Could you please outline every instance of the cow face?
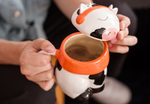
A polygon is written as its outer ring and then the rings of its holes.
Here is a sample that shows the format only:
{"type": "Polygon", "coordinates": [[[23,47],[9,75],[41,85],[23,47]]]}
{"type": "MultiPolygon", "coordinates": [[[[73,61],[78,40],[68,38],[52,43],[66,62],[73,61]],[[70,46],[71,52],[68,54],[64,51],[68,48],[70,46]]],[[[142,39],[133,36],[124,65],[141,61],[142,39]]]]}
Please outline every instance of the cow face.
{"type": "Polygon", "coordinates": [[[73,24],[78,30],[84,34],[93,38],[96,39],[104,41],[111,40],[115,39],[119,30],[119,21],[116,15],[118,10],[117,8],[113,8],[112,5],[109,8],[104,6],[92,6],[92,4],[84,5],[86,4],[81,4],[79,8],[73,13],[71,20],[73,24]]]}

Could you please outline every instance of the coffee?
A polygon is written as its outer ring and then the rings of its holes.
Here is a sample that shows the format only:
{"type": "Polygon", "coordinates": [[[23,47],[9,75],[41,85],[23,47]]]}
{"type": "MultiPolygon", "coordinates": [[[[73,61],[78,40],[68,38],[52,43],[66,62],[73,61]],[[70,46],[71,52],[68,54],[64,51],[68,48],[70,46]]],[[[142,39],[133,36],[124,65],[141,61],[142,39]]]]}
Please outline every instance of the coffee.
{"type": "Polygon", "coordinates": [[[68,55],[69,56],[74,59],[80,61],[90,61],[95,59],[99,57],[101,55],[99,54],[91,54],[86,47],[79,45],[73,45],[69,47],[65,50],[68,55]]]}

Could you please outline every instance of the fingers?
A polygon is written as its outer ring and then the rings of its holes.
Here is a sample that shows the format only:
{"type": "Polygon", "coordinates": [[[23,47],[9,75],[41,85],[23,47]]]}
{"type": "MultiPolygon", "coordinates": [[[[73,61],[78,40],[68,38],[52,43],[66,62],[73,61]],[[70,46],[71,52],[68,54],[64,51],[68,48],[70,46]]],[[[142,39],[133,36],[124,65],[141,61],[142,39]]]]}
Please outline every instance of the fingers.
{"type": "Polygon", "coordinates": [[[138,43],[136,42],[138,41],[136,37],[134,36],[126,36],[124,39],[116,41],[117,42],[112,41],[113,44],[117,45],[121,45],[132,46],[138,43]]]}
{"type": "Polygon", "coordinates": [[[119,14],[116,16],[118,16],[120,23],[120,30],[117,35],[117,38],[113,40],[110,40],[116,42],[117,40],[121,40],[125,38],[129,33],[128,27],[130,24],[130,19],[127,17],[123,15],[119,14]]]}
{"type": "Polygon", "coordinates": [[[38,51],[42,49],[43,50],[49,53],[54,52],[55,51],[55,47],[47,40],[40,38],[42,39],[38,39],[34,41],[33,42],[32,44],[34,48],[38,50],[38,51]]]}
{"type": "Polygon", "coordinates": [[[27,54],[21,56],[20,59],[20,63],[23,65],[28,65],[26,64],[30,65],[32,63],[33,66],[42,66],[46,65],[50,62],[51,58],[51,57],[52,56],[43,54],[35,53],[31,53],[29,54],[25,55],[27,54]]]}
{"type": "Polygon", "coordinates": [[[53,78],[53,69],[49,69],[51,70],[48,70],[44,72],[39,73],[33,76],[27,75],[29,76],[26,76],[28,80],[37,82],[41,81],[45,81],[50,80],[53,78]]]}
{"type": "Polygon", "coordinates": [[[49,55],[37,53],[41,50],[43,50],[49,53],[53,52],[55,51],[55,47],[47,40],[43,39],[38,39],[33,41],[26,46],[22,52],[21,56],[20,57],[20,65],[21,73],[26,76],[27,79],[36,83],[40,85],[39,86],[45,90],[49,90],[52,86],[54,82],[53,75],[53,67],[51,63],[51,56],[49,55]]]}
{"type": "Polygon", "coordinates": [[[26,77],[27,79],[36,83],[44,90],[47,91],[50,89],[51,89],[52,85],[53,87],[54,82],[53,73],[54,73],[54,69],[52,68],[46,71],[42,71],[41,73],[38,73],[34,75],[26,75],[26,77]]]}
{"type": "Polygon", "coordinates": [[[48,70],[52,68],[52,65],[50,61],[51,61],[51,56],[47,55],[45,55],[37,53],[32,53],[28,54],[22,55],[22,57],[20,57],[21,72],[22,74],[27,75],[34,75],[38,73],[42,73],[40,72],[44,71],[48,70]]]}
{"type": "Polygon", "coordinates": [[[134,36],[126,36],[124,39],[115,41],[108,42],[109,49],[111,52],[120,53],[127,53],[129,51],[129,47],[127,46],[132,46],[138,43],[136,42],[138,41],[136,37],[134,36]]]}
{"type": "Polygon", "coordinates": [[[128,26],[131,24],[129,23],[131,23],[129,18],[123,15],[119,14],[116,16],[118,16],[120,23],[120,30],[117,35],[117,39],[120,40],[121,40],[129,34],[128,26]]]}
{"type": "Polygon", "coordinates": [[[129,32],[128,27],[130,24],[130,19],[127,17],[123,15],[119,14],[116,16],[118,16],[120,23],[120,30],[117,35],[117,38],[113,40],[112,40],[109,42],[108,43],[109,48],[111,52],[121,53],[125,53],[129,51],[129,47],[127,46],[132,46],[136,44],[137,42],[137,38],[134,36],[128,36],[129,32]]]}
{"type": "Polygon", "coordinates": [[[52,85],[53,87],[54,82],[53,73],[54,73],[54,69],[52,68],[48,70],[40,73],[36,73],[38,74],[31,76],[33,75],[26,75],[26,77],[27,79],[36,83],[44,90],[47,91],[50,89],[51,89],[52,85]]]}
{"type": "Polygon", "coordinates": [[[128,36],[129,32],[128,28],[127,28],[123,31],[119,31],[117,35],[117,38],[113,40],[111,40],[111,43],[114,43],[118,41],[118,40],[122,40],[126,37],[128,36]]]}
{"type": "Polygon", "coordinates": [[[22,66],[21,69],[21,73],[28,76],[33,76],[39,73],[46,71],[50,69],[52,69],[52,65],[50,64],[46,64],[48,65],[40,66],[42,67],[36,66],[38,67],[34,66],[30,66],[32,65],[26,66],[22,66]]]}
{"type": "Polygon", "coordinates": [[[113,44],[109,50],[112,52],[116,53],[120,53],[123,54],[128,52],[129,51],[129,47],[128,46],[124,46],[116,45],[113,44]]]}
{"type": "Polygon", "coordinates": [[[117,14],[118,19],[119,17],[120,25],[120,30],[123,30],[129,26],[131,22],[129,18],[126,16],[119,14],[117,14]]]}
{"type": "Polygon", "coordinates": [[[119,31],[117,35],[117,39],[120,40],[124,39],[129,33],[129,31],[127,27],[124,31],[119,31]]]}
{"type": "Polygon", "coordinates": [[[46,91],[47,91],[52,88],[52,87],[54,83],[54,78],[50,79],[52,80],[44,81],[36,82],[40,87],[46,91]]]}

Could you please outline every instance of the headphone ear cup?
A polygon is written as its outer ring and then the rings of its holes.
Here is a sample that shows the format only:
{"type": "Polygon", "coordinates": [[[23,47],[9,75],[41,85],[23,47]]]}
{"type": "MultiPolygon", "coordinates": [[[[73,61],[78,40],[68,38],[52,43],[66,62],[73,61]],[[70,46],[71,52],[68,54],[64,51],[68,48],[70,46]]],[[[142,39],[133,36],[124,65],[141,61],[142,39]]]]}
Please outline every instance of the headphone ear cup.
{"type": "Polygon", "coordinates": [[[82,15],[78,15],[76,19],[76,23],[78,24],[82,24],[85,20],[85,17],[82,15]]]}

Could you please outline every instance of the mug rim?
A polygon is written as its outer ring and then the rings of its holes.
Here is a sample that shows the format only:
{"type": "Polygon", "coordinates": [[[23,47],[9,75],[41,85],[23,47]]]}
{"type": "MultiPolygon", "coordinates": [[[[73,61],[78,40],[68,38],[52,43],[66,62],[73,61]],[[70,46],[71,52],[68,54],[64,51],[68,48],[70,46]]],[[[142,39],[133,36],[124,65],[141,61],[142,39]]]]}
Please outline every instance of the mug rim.
{"type": "Polygon", "coordinates": [[[65,45],[68,40],[72,37],[76,35],[82,34],[84,34],[80,32],[76,32],[74,33],[73,33],[67,36],[63,41],[61,45],[59,50],[57,51],[56,52],[56,56],[59,62],[63,69],[64,69],[72,73],[86,75],[90,75],[99,73],[103,71],[104,71],[104,69],[108,66],[109,60],[109,52],[107,42],[103,41],[102,41],[104,48],[104,49],[101,55],[97,58],[93,60],[89,61],[79,61],[72,58],[68,56],[66,52],[65,51],[65,45]]]}

